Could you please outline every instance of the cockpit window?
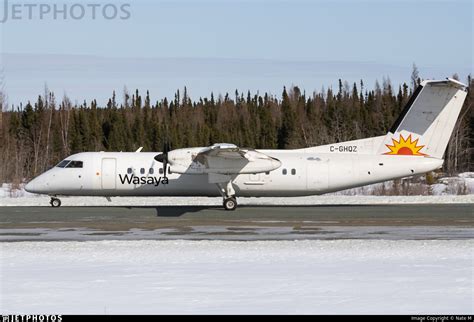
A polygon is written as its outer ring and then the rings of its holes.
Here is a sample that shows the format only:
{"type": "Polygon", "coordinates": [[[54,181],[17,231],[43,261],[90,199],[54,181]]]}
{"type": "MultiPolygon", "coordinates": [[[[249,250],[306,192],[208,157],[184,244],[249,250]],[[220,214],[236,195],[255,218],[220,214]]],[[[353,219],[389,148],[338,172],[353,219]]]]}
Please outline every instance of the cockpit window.
{"type": "Polygon", "coordinates": [[[71,160],[64,160],[60,162],[57,166],[57,167],[64,168],[67,166],[70,161],[71,160]]]}
{"type": "Polygon", "coordinates": [[[65,167],[68,168],[83,168],[83,161],[72,161],[65,167]]]}

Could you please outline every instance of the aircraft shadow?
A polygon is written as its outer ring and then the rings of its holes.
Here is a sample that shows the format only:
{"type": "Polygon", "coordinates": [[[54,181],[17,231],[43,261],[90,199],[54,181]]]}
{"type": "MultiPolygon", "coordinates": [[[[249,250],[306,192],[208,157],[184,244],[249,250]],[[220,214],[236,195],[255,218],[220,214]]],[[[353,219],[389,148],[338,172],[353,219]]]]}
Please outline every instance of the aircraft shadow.
{"type": "Polygon", "coordinates": [[[221,206],[149,206],[129,206],[123,207],[129,209],[154,209],[157,217],[180,217],[187,214],[193,214],[198,213],[204,211],[212,210],[216,211],[229,214],[229,215],[239,213],[239,212],[254,208],[278,209],[313,208],[341,208],[345,207],[358,208],[363,208],[376,207],[381,205],[351,205],[343,204],[323,205],[317,204],[319,205],[240,205],[237,210],[232,212],[228,212],[221,206]]]}
{"type": "Polygon", "coordinates": [[[179,217],[188,214],[197,213],[206,210],[212,210],[210,209],[218,210],[222,207],[214,206],[128,206],[124,208],[131,209],[154,209],[157,217],[179,217]]]}

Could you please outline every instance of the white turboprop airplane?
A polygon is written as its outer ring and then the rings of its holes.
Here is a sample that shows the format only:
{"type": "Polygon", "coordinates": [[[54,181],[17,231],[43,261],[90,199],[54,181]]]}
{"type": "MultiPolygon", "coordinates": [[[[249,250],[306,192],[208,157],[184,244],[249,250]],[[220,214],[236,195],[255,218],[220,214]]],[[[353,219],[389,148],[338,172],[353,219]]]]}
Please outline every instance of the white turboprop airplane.
{"type": "Polygon", "coordinates": [[[400,116],[386,135],[364,139],[294,150],[257,150],[238,147],[232,144],[216,144],[212,146],[169,150],[166,145],[163,153],[140,153],[141,148],[134,153],[114,152],[89,152],[72,155],[28,183],[25,188],[29,192],[50,195],[52,207],[59,207],[62,203],[56,196],[103,196],[109,199],[113,196],[222,196],[225,209],[234,210],[237,205],[236,196],[271,196],[276,197],[316,195],[424,173],[440,168],[443,163],[443,155],[467,94],[465,85],[452,79],[438,81],[432,80],[422,82],[416,90],[400,116]]]}

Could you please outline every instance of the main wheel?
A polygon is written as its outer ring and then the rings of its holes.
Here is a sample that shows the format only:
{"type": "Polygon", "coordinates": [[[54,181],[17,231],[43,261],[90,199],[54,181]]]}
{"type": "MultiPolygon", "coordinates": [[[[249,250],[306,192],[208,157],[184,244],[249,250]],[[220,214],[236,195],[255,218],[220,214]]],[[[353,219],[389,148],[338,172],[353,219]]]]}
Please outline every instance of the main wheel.
{"type": "Polygon", "coordinates": [[[232,198],[226,198],[223,203],[224,208],[231,211],[235,210],[237,206],[237,202],[235,198],[231,197],[232,198]]]}
{"type": "Polygon", "coordinates": [[[60,199],[54,198],[52,198],[50,202],[51,206],[54,207],[59,207],[61,206],[61,202],[60,199]]]}

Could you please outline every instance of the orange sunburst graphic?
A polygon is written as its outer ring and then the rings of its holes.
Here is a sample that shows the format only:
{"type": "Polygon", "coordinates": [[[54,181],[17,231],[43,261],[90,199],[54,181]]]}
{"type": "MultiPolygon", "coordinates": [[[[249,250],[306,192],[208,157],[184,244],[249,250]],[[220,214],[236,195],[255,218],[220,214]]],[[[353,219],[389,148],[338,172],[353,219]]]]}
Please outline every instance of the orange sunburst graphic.
{"type": "Polygon", "coordinates": [[[390,151],[383,154],[390,155],[405,155],[422,156],[426,156],[426,154],[418,152],[425,146],[423,145],[417,145],[419,139],[412,141],[411,134],[405,139],[401,134],[398,141],[392,138],[392,145],[386,144],[390,151]]]}

